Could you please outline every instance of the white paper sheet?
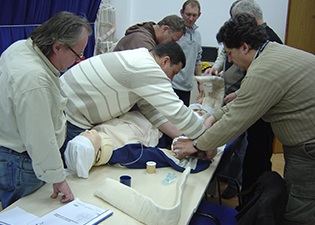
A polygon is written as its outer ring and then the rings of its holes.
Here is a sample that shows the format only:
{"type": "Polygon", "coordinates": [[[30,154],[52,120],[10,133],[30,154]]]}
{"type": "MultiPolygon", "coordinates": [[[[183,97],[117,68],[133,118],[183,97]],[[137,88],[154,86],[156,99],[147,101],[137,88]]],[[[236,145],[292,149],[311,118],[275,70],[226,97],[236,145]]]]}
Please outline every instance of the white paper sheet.
{"type": "Polygon", "coordinates": [[[27,225],[44,225],[63,224],[74,225],[92,225],[97,224],[113,214],[113,211],[103,209],[98,207],[94,205],[83,202],[77,199],[47,214],[42,217],[35,220],[27,225]]]}
{"type": "Polygon", "coordinates": [[[0,225],[26,225],[31,221],[33,221],[39,217],[25,211],[18,207],[16,207],[14,208],[0,213],[0,225]]]}

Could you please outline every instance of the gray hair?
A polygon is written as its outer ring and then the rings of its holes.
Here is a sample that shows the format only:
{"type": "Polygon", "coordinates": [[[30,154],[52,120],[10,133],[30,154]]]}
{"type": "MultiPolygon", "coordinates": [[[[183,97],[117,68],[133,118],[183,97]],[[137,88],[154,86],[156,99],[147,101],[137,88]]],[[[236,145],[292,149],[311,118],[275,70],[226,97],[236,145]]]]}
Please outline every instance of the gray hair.
{"type": "Polygon", "coordinates": [[[56,14],[40,26],[33,30],[29,36],[33,41],[33,45],[36,44],[46,57],[50,56],[52,53],[52,45],[55,43],[60,43],[70,47],[74,47],[81,40],[83,28],[87,31],[88,35],[92,35],[92,29],[87,19],[83,17],[78,16],[70,12],[63,11],[56,14]]]}
{"type": "Polygon", "coordinates": [[[238,1],[231,9],[231,17],[233,17],[237,14],[242,13],[247,13],[251,14],[258,20],[263,20],[263,13],[260,7],[255,1],[251,0],[240,0],[242,1],[238,1]]]}
{"type": "Polygon", "coordinates": [[[176,15],[171,15],[164,17],[162,20],[157,23],[160,26],[166,25],[169,26],[171,31],[175,32],[184,31],[185,33],[185,23],[184,19],[176,15]]]}

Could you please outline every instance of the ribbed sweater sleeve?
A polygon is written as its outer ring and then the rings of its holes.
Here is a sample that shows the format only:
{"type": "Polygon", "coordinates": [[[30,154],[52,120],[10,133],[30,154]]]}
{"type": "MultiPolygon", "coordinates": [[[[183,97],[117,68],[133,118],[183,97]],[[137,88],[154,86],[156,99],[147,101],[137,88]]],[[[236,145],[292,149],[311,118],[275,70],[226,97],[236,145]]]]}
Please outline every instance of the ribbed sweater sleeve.
{"type": "Polygon", "coordinates": [[[202,135],[198,140],[198,148],[204,150],[208,150],[216,148],[234,139],[242,133],[258,119],[262,117],[265,121],[270,122],[275,134],[283,144],[291,146],[315,140],[315,103],[313,98],[315,95],[315,78],[314,74],[315,68],[315,59],[314,55],[286,46],[270,42],[260,56],[252,62],[242,83],[237,97],[234,101],[224,107],[218,112],[214,116],[218,121],[202,135]]]}

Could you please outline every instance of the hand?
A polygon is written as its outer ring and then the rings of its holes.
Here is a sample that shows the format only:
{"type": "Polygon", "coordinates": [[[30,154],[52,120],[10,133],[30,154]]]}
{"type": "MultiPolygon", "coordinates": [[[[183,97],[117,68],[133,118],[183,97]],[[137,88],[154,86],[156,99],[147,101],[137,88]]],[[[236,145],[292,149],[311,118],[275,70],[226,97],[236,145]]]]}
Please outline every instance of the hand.
{"type": "Polygon", "coordinates": [[[233,92],[229,94],[224,98],[224,103],[226,104],[234,100],[237,96],[235,92],[233,92]]]}
{"type": "Polygon", "coordinates": [[[211,160],[215,157],[217,153],[217,149],[213,149],[215,150],[202,151],[198,151],[198,155],[196,155],[200,158],[207,160],[211,160]]]}
{"type": "Polygon", "coordinates": [[[205,127],[205,129],[209,129],[216,121],[217,120],[213,117],[215,116],[210,115],[212,116],[210,116],[206,119],[205,120],[203,123],[203,124],[205,127]]]}
{"type": "Polygon", "coordinates": [[[174,155],[176,158],[181,159],[185,158],[185,157],[193,154],[197,152],[197,149],[194,148],[192,144],[192,140],[190,139],[179,139],[173,143],[174,155]]]}
{"type": "Polygon", "coordinates": [[[66,180],[63,181],[59,183],[54,183],[53,186],[53,195],[52,193],[51,198],[55,198],[54,199],[58,197],[59,193],[62,193],[63,195],[60,201],[63,203],[66,203],[72,201],[74,198],[74,196],[66,180]]]}
{"type": "Polygon", "coordinates": [[[203,74],[204,75],[213,75],[218,76],[219,74],[217,69],[213,68],[209,68],[205,70],[203,74]]]}

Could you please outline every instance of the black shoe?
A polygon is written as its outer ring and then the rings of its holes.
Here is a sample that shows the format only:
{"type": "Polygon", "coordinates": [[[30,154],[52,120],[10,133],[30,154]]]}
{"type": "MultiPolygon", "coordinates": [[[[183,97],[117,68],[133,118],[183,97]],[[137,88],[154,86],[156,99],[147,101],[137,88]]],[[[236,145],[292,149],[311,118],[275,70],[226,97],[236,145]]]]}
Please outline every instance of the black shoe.
{"type": "Polygon", "coordinates": [[[230,186],[227,186],[227,187],[223,192],[221,196],[221,198],[226,199],[230,199],[236,196],[236,191],[237,193],[236,189],[230,186]]]}

